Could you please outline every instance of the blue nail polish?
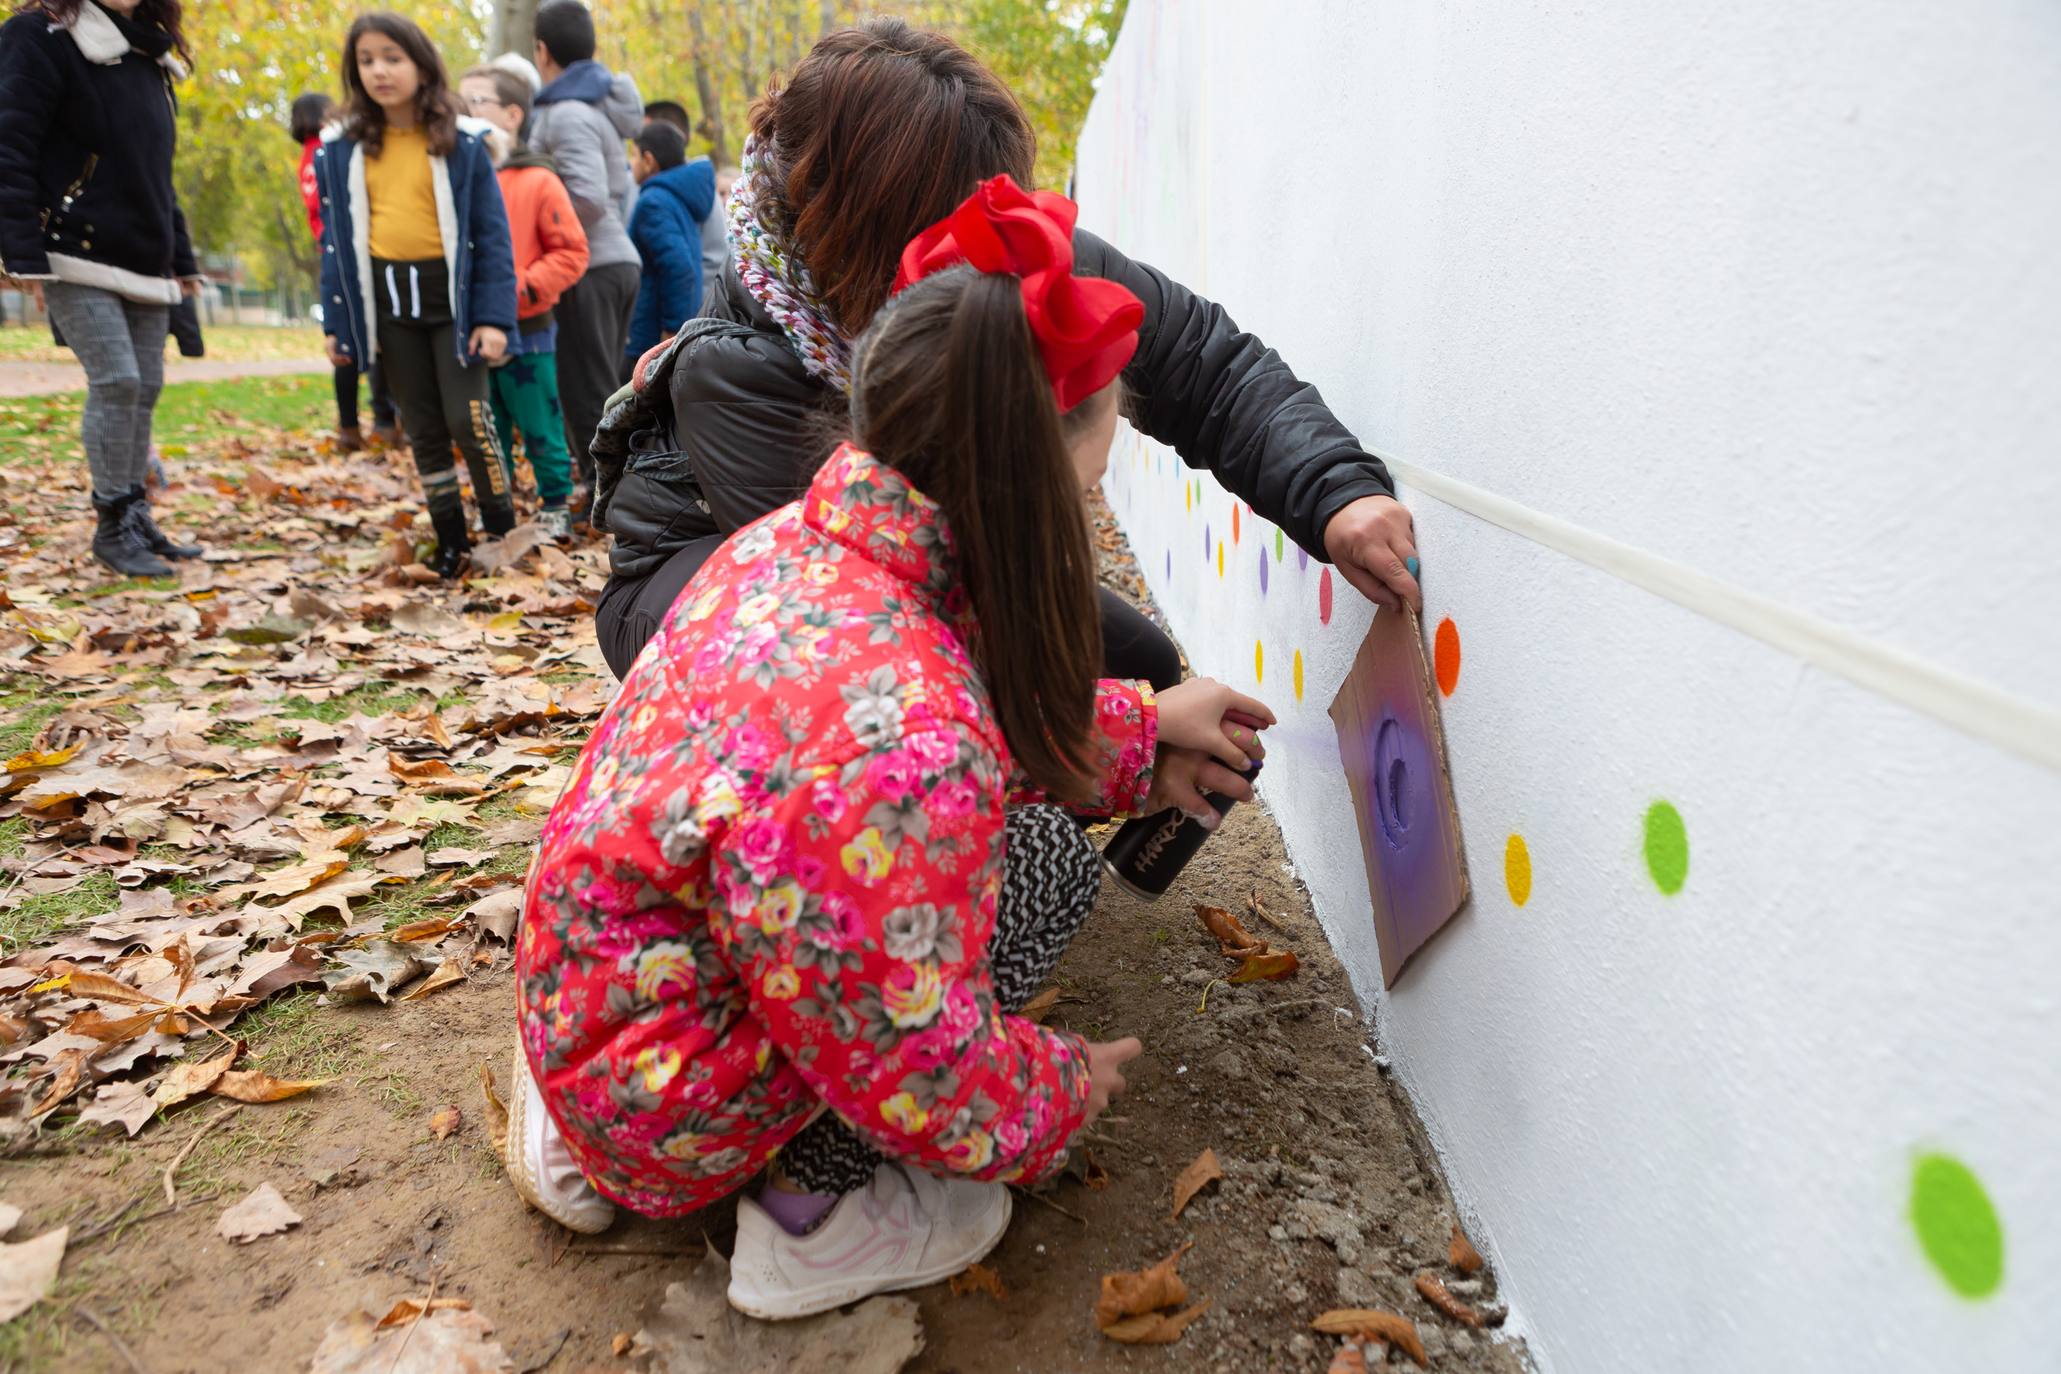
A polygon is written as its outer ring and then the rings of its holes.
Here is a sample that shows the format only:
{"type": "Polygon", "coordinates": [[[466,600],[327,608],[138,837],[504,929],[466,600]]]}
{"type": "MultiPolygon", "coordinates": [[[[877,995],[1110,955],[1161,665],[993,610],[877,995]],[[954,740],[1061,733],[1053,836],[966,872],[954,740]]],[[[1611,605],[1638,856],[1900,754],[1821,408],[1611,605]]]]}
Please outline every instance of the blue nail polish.
{"type": "Polygon", "coordinates": [[[1412,577],[1419,577],[1420,569],[1420,564],[1419,559],[1415,556],[1410,556],[1405,561],[1406,568],[1412,577]]]}

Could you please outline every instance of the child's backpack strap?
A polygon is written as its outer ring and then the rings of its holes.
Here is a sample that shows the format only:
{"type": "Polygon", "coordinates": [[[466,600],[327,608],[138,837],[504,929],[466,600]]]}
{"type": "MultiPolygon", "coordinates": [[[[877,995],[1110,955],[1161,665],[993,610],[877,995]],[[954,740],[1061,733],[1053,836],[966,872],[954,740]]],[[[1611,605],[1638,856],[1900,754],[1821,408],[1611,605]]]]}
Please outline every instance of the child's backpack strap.
{"type": "Polygon", "coordinates": [[[756,332],[748,325],[712,317],[699,317],[686,321],[675,335],[637,360],[631,381],[609,397],[589,451],[596,469],[596,486],[589,521],[596,529],[608,529],[608,512],[628,471],[669,491],[654,494],[664,506],[691,505],[708,511],[676,437],[670,385],[676,368],[689,363],[704,342],[719,337],[749,337],[756,332]]]}

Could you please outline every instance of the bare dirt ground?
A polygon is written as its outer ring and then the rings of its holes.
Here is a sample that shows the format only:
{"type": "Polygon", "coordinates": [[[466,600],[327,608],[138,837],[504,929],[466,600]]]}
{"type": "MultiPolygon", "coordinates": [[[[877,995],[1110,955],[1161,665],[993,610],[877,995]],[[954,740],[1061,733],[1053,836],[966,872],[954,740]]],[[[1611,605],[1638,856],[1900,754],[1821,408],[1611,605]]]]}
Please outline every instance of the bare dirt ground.
{"type": "MultiPolygon", "coordinates": [[[[671,1286],[732,1240],[731,1207],[671,1224],[624,1217],[602,1237],[575,1237],[520,1207],[501,1174],[479,1078],[483,1064],[508,1081],[512,972],[492,912],[521,874],[525,836],[605,692],[583,606],[601,582],[598,548],[527,555],[458,589],[415,585],[392,553],[413,507],[404,468],[339,467],[296,435],[245,438],[189,465],[182,495],[227,561],[187,568],[178,586],[103,583],[82,564],[76,467],[0,466],[0,497],[35,570],[0,608],[0,757],[82,753],[16,768],[0,793],[0,1066],[0,1202],[22,1209],[11,1241],[70,1226],[62,1270],[43,1300],[0,1328],[0,1369],[305,1370],[334,1322],[412,1296],[469,1301],[516,1371],[690,1368],[634,1352],[671,1286]],[[322,1085],[273,1103],[167,1090],[232,1035],[248,1044],[236,1069],[322,1085]],[[417,1000],[340,1001],[375,951],[407,945],[456,976],[417,1000]],[[55,1050],[138,1002],[92,998],[95,972],[159,994],[139,1036],[55,1050]],[[239,1245],[218,1232],[223,1211],[269,1183],[300,1222],[239,1245]],[[247,973],[281,957],[305,961],[312,981],[275,992],[247,973]],[[294,797],[253,818],[269,783],[299,778],[294,797]],[[326,890],[338,898],[291,921],[278,913],[326,890]],[[178,735],[155,729],[168,711],[196,712],[178,735]],[[227,1031],[164,1023],[166,1006],[227,1031]],[[103,771],[60,793],[82,757],[103,771]]],[[[1495,1278],[1450,1264],[1453,1205],[1404,1096],[1376,1065],[1365,1024],[1261,807],[1240,807],[1161,903],[1141,904],[1113,887],[1061,966],[1051,1024],[1145,1041],[1129,1090],[1056,1186],[1017,1200],[1016,1221],[990,1261],[1006,1294],[919,1290],[923,1371],[1324,1371],[1338,1346],[1309,1323],[1331,1307],[1380,1307],[1414,1322],[1431,1368],[1516,1372],[1522,1349],[1497,1340],[1495,1278]],[[1142,1268],[1191,1241],[1180,1271],[1206,1312],[1170,1347],[1126,1347],[1102,1337],[1091,1314],[1103,1273],[1142,1268]],[[1227,907],[1302,964],[1293,980],[1240,986],[1191,911],[1197,901],[1227,907]],[[1172,1180],[1207,1147],[1226,1173],[1172,1219],[1172,1180]],[[1474,1328],[1434,1310],[1414,1284],[1428,1272],[1490,1323],[1474,1328]],[[1244,914],[1255,888],[1277,925],[1244,914]]],[[[1103,514],[1106,577],[1137,590],[1103,514]]]]}

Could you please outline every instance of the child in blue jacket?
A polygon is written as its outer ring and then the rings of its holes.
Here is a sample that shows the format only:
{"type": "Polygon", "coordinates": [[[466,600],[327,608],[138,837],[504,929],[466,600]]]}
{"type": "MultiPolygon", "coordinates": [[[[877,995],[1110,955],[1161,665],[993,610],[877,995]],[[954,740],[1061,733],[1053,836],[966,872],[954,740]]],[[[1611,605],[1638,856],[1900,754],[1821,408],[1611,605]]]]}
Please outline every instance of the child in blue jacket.
{"type": "Polygon", "coordinates": [[[443,578],[458,576],[470,545],[468,525],[452,457],[454,443],[466,461],[486,532],[497,536],[513,528],[514,510],[490,413],[489,365],[503,356],[517,320],[516,281],[508,223],[485,136],[492,126],[460,114],[437,50],[414,22],[389,12],[360,15],[347,32],[342,65],[346,102],[341,124],[325,130],[314,160],[323,217],[322,294],[331,363],[381,364],[408,433],[438,545],[432,567],[443,578]]]}
{"type": "Polygon", "coordinates": [[[634,306],[623,368],[626,377],[640,355],[677,331],[682,323],[698,314],[703,291],[701,246],[702,226],[714,207],[716,178],[708,158],[685,161],[686,139],[670,122],[650,119],[637,137],[633,171],[640,188],[628,229],[643,263],[643,276],[634,306]]]}

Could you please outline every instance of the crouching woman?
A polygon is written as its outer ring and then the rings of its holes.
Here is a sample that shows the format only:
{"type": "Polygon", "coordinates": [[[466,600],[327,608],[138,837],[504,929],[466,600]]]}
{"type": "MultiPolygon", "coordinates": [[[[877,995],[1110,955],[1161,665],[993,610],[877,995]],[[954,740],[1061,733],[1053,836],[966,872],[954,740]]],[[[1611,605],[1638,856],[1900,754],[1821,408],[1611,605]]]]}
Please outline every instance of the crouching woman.
{"type": "Polygon", "coordinates": [[[1094,902],[1101,868],[1072,815],[1206,806],[1199,795],[1260,751],[1225,737],[1224,712],[1266,708],[1205,679],[1155,695],[1144,682],[1096,679],[1102,648],[1083,494],[1105,470],[1117,409],[1114,380],[1135,349],[1142,306],[1122,285],[1071,275],[1073,206],[1050,193],[1030,197],[999,177],[908,248],[898,292],[855,350],[850,441],[823,466],[804,498],[741,530],[695,575],[624,681],[547,823],[529,885],[518,955],[520,1039],[509,1170],[524,1198],[576,1230],[606,1227],[612,1201],[653,1217],[689,1213],[768,1175],[756,1197],[741,1200],[730,1301],[763,1318],[796,1317],[953,1274],[998,1242],[1011,1214],[1006,1183],[1048,1177],[1115,1091],[1136,1040],[1091,1044],[1011,1014],[1042,986],[1094,902]]]}

